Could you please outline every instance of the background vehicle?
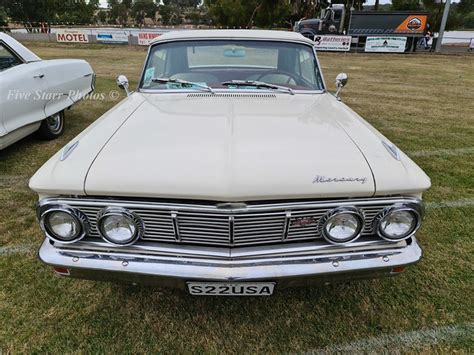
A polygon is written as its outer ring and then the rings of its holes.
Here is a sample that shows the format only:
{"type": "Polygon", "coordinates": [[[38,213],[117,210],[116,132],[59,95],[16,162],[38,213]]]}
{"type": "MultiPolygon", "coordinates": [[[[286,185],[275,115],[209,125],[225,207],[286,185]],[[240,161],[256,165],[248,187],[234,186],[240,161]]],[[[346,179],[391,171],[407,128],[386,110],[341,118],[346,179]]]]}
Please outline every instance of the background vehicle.
{"type": "Polygon", "coordinates": [[[44,139],[53,139],[59,136],[64,130],[64,111],[93,90],[95,77],[94,73],[90,65],[84,60],[69,59],[43,60],[14,39],[0,32],[0,150],[37,130],[44,139]]]}
{"type": "Polygon", "coordinates": [[[294,30],[311,39],[318,35],[339,35],[346,34],[354,37],[358,37],[358,45],[365,43],[366,36],[373,36],[384,35],[410,37],[407,43],[407,49],[410,48],[414,38],[424,37],[423,36],[427,29],[427,12],[405,11],[400,12],[368,11],[352,11],[348,15],[344,5],[338,4],[332,6],[322,10],[319,18],[307,19],[303,19],[295,24],[294,30]]]}

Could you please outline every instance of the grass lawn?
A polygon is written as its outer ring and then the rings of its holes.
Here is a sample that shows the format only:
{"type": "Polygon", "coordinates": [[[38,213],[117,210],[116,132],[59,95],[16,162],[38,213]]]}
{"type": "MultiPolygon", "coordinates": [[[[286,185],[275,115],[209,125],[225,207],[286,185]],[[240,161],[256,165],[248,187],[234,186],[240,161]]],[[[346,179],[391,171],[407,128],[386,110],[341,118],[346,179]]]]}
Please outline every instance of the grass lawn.
{"type": "Polygon", "coordinates": [[[43,239],[35,218],[36,195],[27,188],[28,178],[56,151],[117,102],[108,97],[108,91],[116,89],[115,78],[120,73],[127,75],[135,86],[146,54],[145,48],[99,45],[82,46],[30,43],[29,47],[45,59],[70,57],[87,59],[98,75],[96,93],[106,93],[105,101],[83,101],[67,112],[66,134],[56,141],[44,142],[30,136],[0,153],[0,353],[35,352],[154,352],[158,351],[195,352],[306,352],[319,350],[430,352],[474,351],[474,207],[472,202],[474,198],[474,56],[410,55],[321,54],[320,58],[327,82],[333,90],[336,73],[346,71],[350,81],[342,94],[343,100],[410,155],[431,176],[433,187],[424,195],[428,204],[426,221],[418,236],[425,253],[423,261],[399,277],[319,287],[283,290],[268,298],[196,298],[181,291],[110,284],[60,278],[36,259],[36,250],[43,239]],[[462,199],[468,204],[442,208],[437,204],[462,199]]]}

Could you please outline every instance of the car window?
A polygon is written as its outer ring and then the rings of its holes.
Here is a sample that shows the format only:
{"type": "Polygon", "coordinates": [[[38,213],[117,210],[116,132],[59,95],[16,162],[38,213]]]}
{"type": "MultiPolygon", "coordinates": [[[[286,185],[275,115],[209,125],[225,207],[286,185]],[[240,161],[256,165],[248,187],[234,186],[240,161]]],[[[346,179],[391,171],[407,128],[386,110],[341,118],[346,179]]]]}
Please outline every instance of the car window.
{"type": "Polygon", "coordinates": [[[22,61],[11,51],[2,43],[0,43],[0,71],[5,70],[17,65],[22,64],[22,61]]]}
{"type": "Polygon", "coordinates": [[[255,48],[229,44],[227,45],[211,45],[193,46],[187,48],[187,53],[189,68],[193,68],[209,66],[256,66],[273,69],[277,69],[278,57],[278,50],[274,48],[263,48],[253,47],[255,48]]]}
{"type": "MultiPolygon", "coordinates": [[[[312,46],[293,42],[250,40],[215,40],[180,41],[157,44],[151,48],[140,86],[143,89],[170,90],[189,89],[190,85],[183,85],[177,82],[165,82],[152,79],[165,78],[172,78],[207,85],[215,88],[231,90],[237,88],[230,85],[223,84],[232,80],[241,81],[260,81],[271,84],[289,87],[298,90],[323,90],[323,85],[317,61],[312,46]]],[[[252,89],[250,86],[244,89],[252,89]]]]}
{"type": "Polygon", "coordinates": [[[301,76],[306,80],[310,82],[314,81],[315,79],[315,72],[313,68],[314,68],[313,57],[311,56],[306,52],[300,52],[299,60],[299,64],[300,68],[299,68],[301,76]]]}

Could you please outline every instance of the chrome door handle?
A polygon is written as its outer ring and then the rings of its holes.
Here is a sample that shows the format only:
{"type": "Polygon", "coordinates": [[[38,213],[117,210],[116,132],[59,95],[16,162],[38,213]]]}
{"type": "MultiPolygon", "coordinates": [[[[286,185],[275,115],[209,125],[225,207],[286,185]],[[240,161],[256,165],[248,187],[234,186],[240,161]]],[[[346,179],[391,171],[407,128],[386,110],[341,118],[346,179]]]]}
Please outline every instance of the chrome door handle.
{"type": "Polygon", "coordinates": [[[40,79],[44,77],[45,75],[44,74],[41,74],[33,76],[33,78],[40,78],[40,79]]]}

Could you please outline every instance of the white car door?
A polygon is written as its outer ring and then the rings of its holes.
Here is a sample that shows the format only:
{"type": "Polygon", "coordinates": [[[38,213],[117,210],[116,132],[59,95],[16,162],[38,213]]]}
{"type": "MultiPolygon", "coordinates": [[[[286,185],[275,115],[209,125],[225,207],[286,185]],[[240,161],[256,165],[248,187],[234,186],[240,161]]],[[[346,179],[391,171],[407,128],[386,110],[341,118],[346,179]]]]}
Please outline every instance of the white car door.
{"type": "Polygon", "coordinates": [[[41,61],[31,62],[27,63],[8,46],[4,42],[0,41],[0,117],[1,121],[0,130],[0,136],[2,136],[24,126],[41,120],[45,118],[44,108],[46,100],[42,94],[46,87],[46,79],[42,70],[42,65],[41,61]]]}

